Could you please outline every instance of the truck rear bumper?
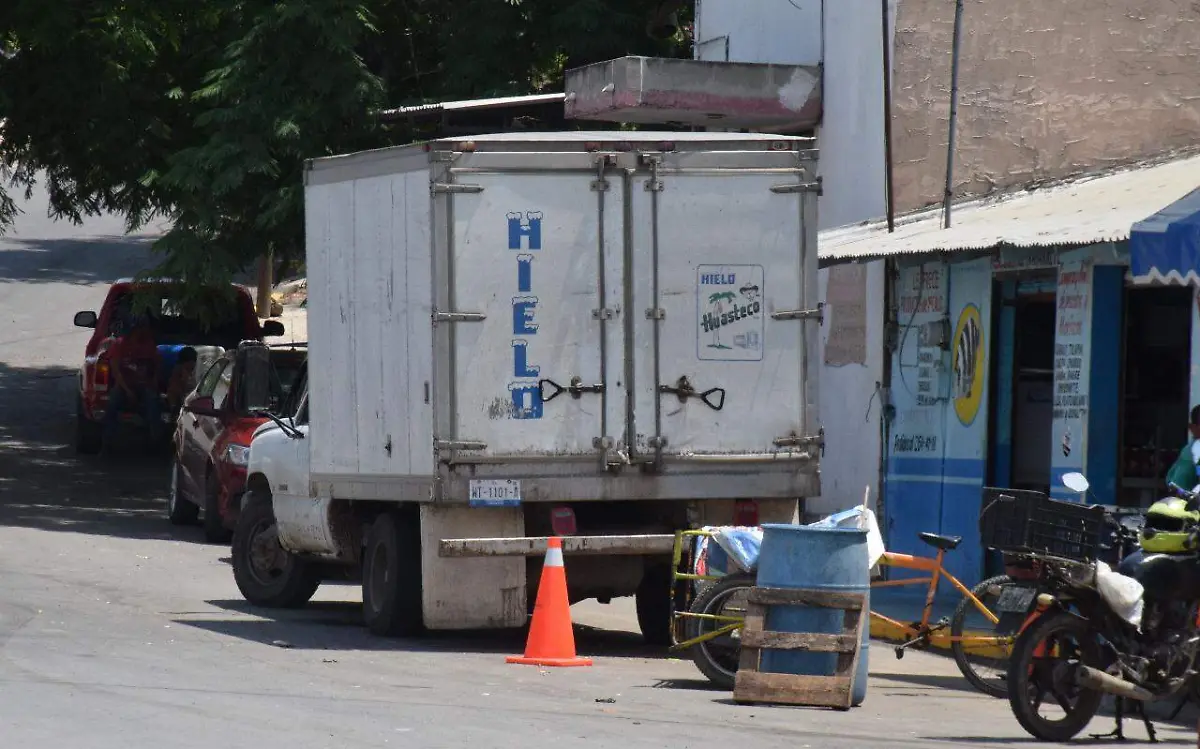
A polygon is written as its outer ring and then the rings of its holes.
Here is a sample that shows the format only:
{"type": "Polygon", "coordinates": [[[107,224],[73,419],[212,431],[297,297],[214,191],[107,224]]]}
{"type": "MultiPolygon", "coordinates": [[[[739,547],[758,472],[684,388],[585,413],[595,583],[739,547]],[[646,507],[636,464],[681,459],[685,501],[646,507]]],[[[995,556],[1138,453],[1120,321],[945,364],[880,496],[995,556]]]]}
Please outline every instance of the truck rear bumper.
{"type": "MultiPolygon", "coordinates": [[[[585,555],[669,555],[673,550],[674,534],[645,534],[640,535],[584,536],[572,536],[561,539],[564,554],[585,555]]],[[[545,555],[549,537],[521,537],[517,538],[483,538],[441,539],[439,545],[439,556],[449,558],[516,556],[528,557],[545,555]]]]}

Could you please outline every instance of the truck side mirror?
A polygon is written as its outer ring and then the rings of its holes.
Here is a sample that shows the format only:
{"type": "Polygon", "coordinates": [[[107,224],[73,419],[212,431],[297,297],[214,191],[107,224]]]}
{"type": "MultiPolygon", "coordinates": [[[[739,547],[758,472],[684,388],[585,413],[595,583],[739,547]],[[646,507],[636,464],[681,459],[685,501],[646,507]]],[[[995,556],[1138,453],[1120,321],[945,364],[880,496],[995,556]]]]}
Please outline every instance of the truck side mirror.
{"type": "Polygon", "coordinates": [[[96,327],[98,320],[96,313],[93,311],[80,311],[75,314],[74,319],[74,325],[77,327],[93,329],[96,327]]]}
{"type": "Polygon", "coordinates": [[[264,337],[278,337],[284,335],[285,329],[281,322],[274,320],[267,320],[262,325],[262,333],[264,337]]]}
{"type": "Polygon", "coordinates": [[[244,342],[239,348],[237,355],[240,374],[242,410],[246,412],[271,411],[271,384],[272,372],[270,358],[270,350],[266,345],[255,342],[244,342]]]}

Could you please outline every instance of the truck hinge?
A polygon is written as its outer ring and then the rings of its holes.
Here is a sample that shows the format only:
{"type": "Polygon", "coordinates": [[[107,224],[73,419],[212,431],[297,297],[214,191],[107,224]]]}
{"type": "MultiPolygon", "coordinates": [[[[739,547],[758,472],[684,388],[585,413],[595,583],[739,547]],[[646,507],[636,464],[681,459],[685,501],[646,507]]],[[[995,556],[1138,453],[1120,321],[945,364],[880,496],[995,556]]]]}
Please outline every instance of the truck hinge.
{"type": "Polygon", "coordinates": [[[430,161],[434,163],[447,163],[455,161],[459,155],[452,151],[440,150],[438,151],[430,151],[430,161]]]}
{"type": "Polygon", "coordinates": [[[483,322],[486,318],[486,314],[477,312],[446,312],[434,310],[432,318],[434,324],[443,323],[476,322],[483,322]]]}
{"type": "Polygon", "coordinates": [[[813,309],[801,310],[784,310],[771,313],[771,318],[777,320],[816,319],[818,322],[823,323],[824,315],[823,316],[824,303],[818,303],[817,307],[813,309]]]}
{"type": "Polygon", "coordinates": [[[435,194],[440,194],[444,193],[453,194],[458,194],[481,193],[485,188],[481,185],[458,183],[431,183],[431,192],[435,194]]]}
{"type": "Polygon", "coordinates": [[[607,307],[596,309],[592,309],[592,318],[598,320],[609,320],[614,319],[617,313],[615,309],[607,307]]]}
{"type": "Polygon", "coordinates": [[[782,437],[777,437],[772,440],[774,446],[780,448],[801,448],[818,447],[823,455],[824,453],[825,440],[823,427],[821,428],[817,435],[803,436],[794,433],[790,435],[782,437]]]}
{"type": "Polygon", "coordinates": [[[819,196],[823,195],[823,188],[822,177],[818,176],[814,181],[808,182],[788,183],[772,185],[770,189],[772,193],[783,194],[793,194],[811,192],[815,192],[819,196]]]}
{"type": "Polygon", "coordinates": [[[439,451],[450,451],[454,450],[469,451],[480,451],[488,449],[485,442],[474,440],[440,440],[434,439],[434,448],[439,451]]]}
{"type": "Polygon", "coordinates": [[[665,310],[662,308],[648,308],[645,312],[646,319],[653,320],[664,320],[666,316],[665,310]]]}
{"type": "Polygon", "coordinates": [[[610,184],[608,180],[604,179],[591,180],[590,187],[591,191],[600,192],[607,192],[610,188],[610,184]]]}

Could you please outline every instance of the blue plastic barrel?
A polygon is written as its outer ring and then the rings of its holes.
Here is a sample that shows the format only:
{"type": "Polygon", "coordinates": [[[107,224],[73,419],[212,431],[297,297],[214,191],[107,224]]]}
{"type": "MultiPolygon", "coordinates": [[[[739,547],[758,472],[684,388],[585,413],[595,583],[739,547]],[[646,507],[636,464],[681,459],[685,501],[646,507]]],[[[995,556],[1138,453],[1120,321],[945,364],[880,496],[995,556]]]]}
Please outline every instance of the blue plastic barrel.
{"type": "MultiPolygon", "coordinates": [[[[779,524],[766,524],[764,530],[756,581],[758,587],[802,589],[843,593],[863,593],[868,595],[867,604],[869,609],[869,574],[866,530],[779,524]]],[[[841,610],[795,606],[771,606],[766,616],[765,629],[773,632],[839,634],[843,632],[845,612],[841,610]]],[[[838,654],[763,649],[760,661],[760,672],[823,676],[833,676],[836,672],[838,654]]],[[[868,673],[869,621],[864,621],[857,671],[853,679],[853,705],[860,705],[866,697],[868,673]]]]}

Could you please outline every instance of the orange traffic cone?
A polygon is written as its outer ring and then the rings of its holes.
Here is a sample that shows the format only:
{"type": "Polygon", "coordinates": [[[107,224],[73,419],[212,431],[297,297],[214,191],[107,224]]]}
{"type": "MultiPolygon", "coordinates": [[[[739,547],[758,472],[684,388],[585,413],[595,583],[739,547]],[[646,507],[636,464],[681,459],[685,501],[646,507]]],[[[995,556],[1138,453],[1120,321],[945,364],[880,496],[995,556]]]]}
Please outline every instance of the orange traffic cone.
{"type": "Polygon", "coordinates": [[[566,667],[571,666],[592,666],[592,659],[577,657],[570,614],[561,539],[556,536],[549,539],[524,656],[509,656],[506,663],[517,664],[566,667]]]}

